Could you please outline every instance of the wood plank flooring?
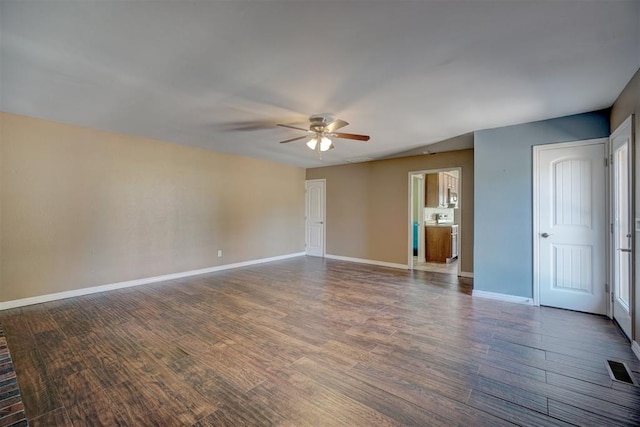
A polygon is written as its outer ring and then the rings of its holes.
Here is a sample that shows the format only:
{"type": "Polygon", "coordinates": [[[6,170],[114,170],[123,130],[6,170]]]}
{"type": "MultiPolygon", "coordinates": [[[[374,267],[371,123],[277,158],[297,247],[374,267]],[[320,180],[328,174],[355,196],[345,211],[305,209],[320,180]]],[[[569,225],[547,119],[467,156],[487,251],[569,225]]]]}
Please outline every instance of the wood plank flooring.
{"type": "Polygon", "coordinates": [[[611,381],[604,364],[607,358],[626,362],[639,378],[640,364],[617,327],[604,317],[555,309],[524,306],[470,297],[471,285],[454,276],[417,271],[413,272],[309,257],[302,257],[267,264],[47,303],[0,312],[23,396],[24,410],[31,426],[191,426],[399,426],[491,426],[640,425],[640,388],[611,381]]]}
{"type": "Polygon", "coordinates": [[[0,326],[0,426],[25,427],[27,423],[21,396],[14,367],[2,326],[0,326]]]}

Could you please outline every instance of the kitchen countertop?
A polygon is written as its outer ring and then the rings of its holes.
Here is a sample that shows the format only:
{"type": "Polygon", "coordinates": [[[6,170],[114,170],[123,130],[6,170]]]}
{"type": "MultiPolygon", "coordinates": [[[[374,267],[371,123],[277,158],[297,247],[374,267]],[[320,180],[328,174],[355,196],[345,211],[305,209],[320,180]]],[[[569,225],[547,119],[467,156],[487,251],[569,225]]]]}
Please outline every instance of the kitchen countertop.
{"type": "Polygon", "coordinates": [[[453,223],[425,223],[425,226],[428,227],[450,227],[457,224],[453,223]]]}

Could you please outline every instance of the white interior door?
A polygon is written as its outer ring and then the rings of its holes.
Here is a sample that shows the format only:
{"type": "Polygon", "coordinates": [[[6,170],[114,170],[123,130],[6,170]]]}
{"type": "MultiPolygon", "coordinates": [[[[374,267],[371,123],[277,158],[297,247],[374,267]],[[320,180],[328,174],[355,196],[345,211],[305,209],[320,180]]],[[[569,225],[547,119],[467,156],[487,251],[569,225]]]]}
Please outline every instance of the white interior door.
{"type": "Polygon", "coordinates": [[[305,224],[306,232],[306,255],[324,257],[325,253],[325,180],[309,180],[305,182],[306,188],[306,220],[305,224]]]}
{"type": "Polygon", "coordinates": [[[606,261],[605,170],[604,161],[606,157],[605,144],[603,140],[578,143],[554,144],[534,147],[534,180],[535,184],[534,201],[534,271],[540,305],[550,306],[593,313],[607,314],[606,261]]]}
{"type": "Polygon", "coordinates": [[[611,205],[612,209],[611,216],[613,222],[612,251],[612,286],[613,292],[612,305],[613,317],[618,323],[626,335],[631,339],[631,289],[633,249],[633,231],[631,186],[632,148],[631,117],[611,135],[611,205]]]}

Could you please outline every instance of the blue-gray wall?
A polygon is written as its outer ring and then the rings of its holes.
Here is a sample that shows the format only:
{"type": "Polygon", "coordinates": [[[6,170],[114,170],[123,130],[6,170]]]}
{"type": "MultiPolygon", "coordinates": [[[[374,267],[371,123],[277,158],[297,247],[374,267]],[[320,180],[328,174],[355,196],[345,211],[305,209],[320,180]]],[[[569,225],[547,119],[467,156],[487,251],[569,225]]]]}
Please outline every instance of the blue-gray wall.
{"type": "Polygon", "coordinates": [[[599,111],[513,126],[477,131],[474,135],[474,195],[475,203],[474,230],[474,290],[528,297],[533,297],[532,236],[533,224],[532,205],[532,147],[536,145],[609,137],[609,110],[599,111]]]}

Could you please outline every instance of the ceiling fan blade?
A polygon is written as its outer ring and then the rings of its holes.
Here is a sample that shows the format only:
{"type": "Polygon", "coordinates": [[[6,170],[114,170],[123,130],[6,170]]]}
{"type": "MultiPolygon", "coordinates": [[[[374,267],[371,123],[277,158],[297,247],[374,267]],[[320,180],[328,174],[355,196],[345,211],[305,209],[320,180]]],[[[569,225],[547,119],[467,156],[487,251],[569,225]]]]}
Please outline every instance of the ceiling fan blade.
{"type": "Polygon", "coordinates": [[[349,123],[343,120],[337,119],[327,125],[325,129],[329,132],[332,132],[336,130],[346,126],[350,124],[349,123]]]}
{"type": "Polygon", "coordinates": [[[365,141],[365,142],[370,140],[370,136],[366,135],[354,134],[349,133],[331,132],[333,133],[328,134],[333,137],[345,139],[350,139],[354,140],[365,141]]]}
{"type": "Polygon", "coordinates": [[[216,125],[223,131],[229,132],[234,131],[257,131],[261,130],[272,129],[275,125],[275,121],[259,120],[255,120],[251,121],[235,121],[223,123],[216,125]]]}
{"type": "Polygon", "coordinates": [[[281,144],[296,141],[301,139],[308,138],[308,136],[306,135],[298,137],[297,137],[286,140],[280,142],[281,144]]]}
{"type": "Polygon", "coordinates": [[[302,128],[290,125],[282,124],[277,124],[277,126],[289,128],[293,129],[300,130],[307,132],[310,132],[309,129],[302,128]]]}

